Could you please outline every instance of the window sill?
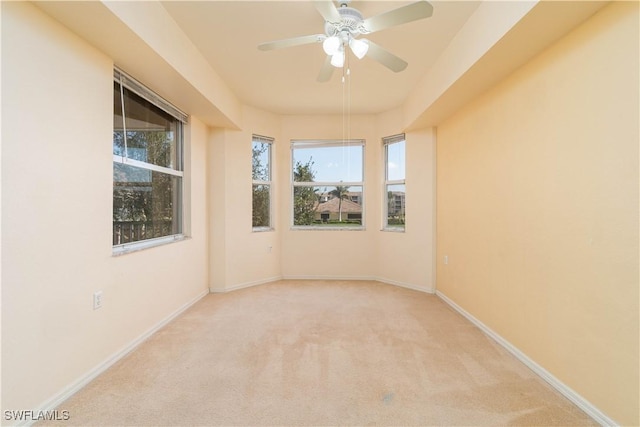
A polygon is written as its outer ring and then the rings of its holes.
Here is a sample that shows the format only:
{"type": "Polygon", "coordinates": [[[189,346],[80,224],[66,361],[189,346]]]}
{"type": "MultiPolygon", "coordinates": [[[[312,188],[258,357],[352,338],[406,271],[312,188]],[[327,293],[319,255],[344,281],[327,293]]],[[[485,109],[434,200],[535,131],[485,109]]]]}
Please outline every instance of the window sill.
{"type": "Polygon", "coordinates": [[[400,233],[405,233],[405,227],[384,227],[386,228],[382,228],[381,231],[385,232],[400,233]]]}
{"type": "Polygon", "coordinates": [[[314,226],[295,226],[291,227],[291,231],[364,231],[366,227],[362,226],[318,226],[320,227],[314,226]]]}
{"type": "Polygon", "coordinates": [[[253,227],[252,230],[252,232],[267,232],[274,231],[276,230],[272,227],[253,227]]]}
{"type": "Polygon", "coordinates": [[[148,249],[188,239],[188,237],[182,234],[178,234],[159,238],[151,239],[130,243],[119,245],[114,245],[112,248],[112,256],[116,257],[130,253],[148,249]]]}

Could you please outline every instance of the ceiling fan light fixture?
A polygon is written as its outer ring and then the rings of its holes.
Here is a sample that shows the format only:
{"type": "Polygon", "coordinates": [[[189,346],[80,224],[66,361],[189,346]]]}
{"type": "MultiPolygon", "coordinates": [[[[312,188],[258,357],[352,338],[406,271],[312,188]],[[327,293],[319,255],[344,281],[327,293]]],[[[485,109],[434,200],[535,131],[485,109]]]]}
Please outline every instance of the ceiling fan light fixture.
{"type": "Polygon", "coordinates": [[[335,55],[339,50],[341,44],[340,39],[336,36],[332,36],[326,38],[323,43],[323,49],[327,55],[335,55]]]}
{"type": "Polygon", "coordinates": [[[342,68],[344,65],[345,59],[345,55],[344,51],[339,51],[332,55],[331,60],[331,65],[338,68],[342,68]]]}
{"type": "Polygon", "coordinates": [[[416,0],[409,4],[365,19],[360,11],[349,6],[352,0],[313,0],[317,10],[324,19],[324,33],[296,37],[258,44],[258,50],[265,51],[323,42],[323,51],[327,54],[317,81],[324,82],[329,80],[333,67],[342,68],[346,66],[346,76],[349,71],[347,56],[347,44],[356,58],[361,59],[367,55],[372,59],[394,72],[401,72],[407,67],[408,63],[375,43],[366,39],[356,39],[361,35],[365,35],[399,25],[431,17],[433,13],[433,6],[426,0],[416,0]],[[336,7],[336,1],[340,6],[336,7]]]}
{"type": "Polygon", "coordinates": [[[362,59],[367,53],[369,48],[369,44],[367,40],[362,40],[351,38],[349,45],[351,49],[354,54],[358,59],[362,59]]]}

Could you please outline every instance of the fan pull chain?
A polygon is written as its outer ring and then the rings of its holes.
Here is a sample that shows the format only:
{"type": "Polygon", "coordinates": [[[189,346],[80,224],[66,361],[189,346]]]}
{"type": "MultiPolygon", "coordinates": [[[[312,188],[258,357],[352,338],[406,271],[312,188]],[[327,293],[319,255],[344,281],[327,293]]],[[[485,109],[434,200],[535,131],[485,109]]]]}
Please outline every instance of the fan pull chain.
{"type": "MultiPolygon", "coordinates": [[[[351,137],[350,109],[351,105],[350,76],[350,72],[349,55],[345,51],[345,63],[342,72],[342,92],[343,96],[342,111],[342,135],[343,147],[346,148],[347,144],[351,137]]],[[[342,159],[346,162],[348,173],[347,173],[350,177],[350,151],[346,150],[347,159],[342,159]]],[[[345,151],[343,149],[343,156],[345,155],[345,151]]]]}
{"type": "MultiPolygon", "coordinates": [[[[347,71],[346,69],[347,79],[347,139],[349,142],[351,139],[351,92],[350,59],[350,55],[347,55],[346,59],[347,71]]],[[[351,176],[351,150],[347,150],[347,164],[348,176],[351,176]]]]}

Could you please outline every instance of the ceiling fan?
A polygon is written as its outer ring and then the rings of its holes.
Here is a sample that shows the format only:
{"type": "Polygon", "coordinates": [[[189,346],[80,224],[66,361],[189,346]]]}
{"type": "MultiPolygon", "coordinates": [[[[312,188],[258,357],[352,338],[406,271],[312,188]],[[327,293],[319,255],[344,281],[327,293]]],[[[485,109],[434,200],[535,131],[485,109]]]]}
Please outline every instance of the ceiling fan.
{"type": "Polygon", "coordinates": [[[325,20],[324,29],[324,34],[315,34],[262,43],[258,45],[258,49],[264,51],[315,43],[322,43],[323,49],[327,56],[317,79],[320,82],[327,82],[331,77],[334,67],[344,67],[347,45],[358,59],[368,56],[396,73],[405,69],[408,63],[371,41],[358,36],[368,34],[394,26],[430,17],[433,12],[433,7],[428,1],[421,0],[387,12],[365,19],[357,9],[348,6],[351,0],[339,0],[340,8],[336,7],[332,0],[314,0],[315,7],[325,20]]]}

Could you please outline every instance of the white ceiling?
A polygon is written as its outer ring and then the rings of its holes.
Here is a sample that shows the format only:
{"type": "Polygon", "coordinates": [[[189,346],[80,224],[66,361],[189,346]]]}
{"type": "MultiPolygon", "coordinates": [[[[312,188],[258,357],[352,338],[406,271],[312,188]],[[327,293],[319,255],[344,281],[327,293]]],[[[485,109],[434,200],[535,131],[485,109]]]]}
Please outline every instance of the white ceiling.
{"type": "MultiPolygon", "coordinates": [[[[400,106],[458,31],[479,5],[480,1],[432,1],[434,16],[371,34],[366,37],[410,63],[404,71],[395,73],[369,58],[350,60],[351,76],[350,85],[343,86],[341,82],[342,69],[337,69],[328,83],[317,83],[316,78],[325,58],[321,43],[263,52],[257,49],[258,43],[305,35],[323,33],[324,20],[311,1],[167,1],[161,3],[242,103],[280,114],[322,114],[341,113],[345,102],[350,102],[351,113],[380,113],[400,106]]],[[[349,5],[359,10],[367,18],[410,3],[405,1],[373,1],[355,0],[349,5]]]]}

